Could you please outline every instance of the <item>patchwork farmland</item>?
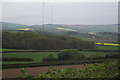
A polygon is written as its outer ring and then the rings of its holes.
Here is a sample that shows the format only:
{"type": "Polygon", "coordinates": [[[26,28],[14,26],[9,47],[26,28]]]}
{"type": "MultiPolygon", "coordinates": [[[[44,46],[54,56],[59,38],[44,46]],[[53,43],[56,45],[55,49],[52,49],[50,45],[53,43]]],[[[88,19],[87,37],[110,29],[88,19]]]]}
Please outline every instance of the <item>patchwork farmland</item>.
{"type": "MultiPolygon", "coordinates": [[[[78,29],[74,29],[78,26],[74,27],[71,27],[73,26],[68,27],[65,25],[53,25],[54,29],[53,33],[50,32],[50,27],[48,27],[52,25],[47,24],[43,26],[47,26],[46,32],[38,30],[43,28],[42,27],[34,26],[27,27],[33,30],[24,30],[16,31],[16,29],[19,29],[19,26],[10,30],[5,28],[3,28],[3,34],[2,38],[3,42],[3,49],[0,49],[1,52],[2,50],[2,59],[3,77],[6,78],[17,78],[15,77],[24,78],[28,77],[31,78],[35,78],[35,77],[39,78],[43,77],[44,78],[49,78],[47,77],[54,78],[67,78],[71,77],[82,78],[93,77],[97,78],[101,77],[105,78],[106,76],[111,77],[117,77],[118,75],[117,69],[118,65],[117,66],[117,61],[120,57],[119,51],[119,47],[120,47],[117,41],[118,37],[117,38],[118,33],[114,32],[99,32],[85,31],[85,33],[81,33],[78,29]],[[13,74],[14,71],[17,74],[13,74]],[[91,72],[92,70],[92,74],[90,74],[91,72]],[[39,76],[37,75],[40,74],[39,76]]],[[[85,27],[80,28],[84,30],[86,29],[90,27],[91,26],[87,26],[84,28],[85,27]]],[[[25,29],[28,28],[23,26],[21,29],[25,29]]],[[[97,28],[95,25],[94,28],[96,27],[97,28]]]]}
{"type": "MultiPolygon", "coordinates": [[[[47,58],[48,54],[52,52],[53,51],[54,55],[54,58],[58,58],[57,57],[59,51],[58,49],[58,52],[54,52],[56,50],[28,50],[16,49],[3,49],[0,51],[5,51],[3,52],[7,51],[7,53],[3,53],[2,57],[5,58],[3,57],[8,58],[31,58],[35,61],[27,61],[29,62],[25,61],[24,62],[16,61],[18,62],[14,61],[3,61],[3,64],[18,64],[21,63],[19,64],[24,63],[35,63],[42,62],[43,57],[44,58],[47,58]],[[37,52],[30,52],[31,51],[39,51],[37,52]],[[14,52],[14,51],[18,51],[19,52],[14,52]],[[44,51],[48,51],[46,52],[44,52],[44,51]],[[28,52],[26,52],[27,50],[28,52]],[[43,51],[42,53],[41,51],[42,51],[43,51]],[[22,51],[24,52],[21,52],[22,51]]],[[[110,54],[109,51],[110,50],[116,50],[114,51],[118,50],[119,47],[117,46],[97,46],[97,48],[93,50],[99,50],[100,50],[100,52],[98,51],[97,52],[93,51],[86,51],[88,50],[79,51],[78,54],[82,54],[86,56],[95,55],[104,56],[108,54],[110,54]],[[101,51],[102,50],[108,50],[108,52],[103,52],[105,51],[101,52],[101,51]]],[[[117,52],[114,53],[117,54],[117,52]]]]}

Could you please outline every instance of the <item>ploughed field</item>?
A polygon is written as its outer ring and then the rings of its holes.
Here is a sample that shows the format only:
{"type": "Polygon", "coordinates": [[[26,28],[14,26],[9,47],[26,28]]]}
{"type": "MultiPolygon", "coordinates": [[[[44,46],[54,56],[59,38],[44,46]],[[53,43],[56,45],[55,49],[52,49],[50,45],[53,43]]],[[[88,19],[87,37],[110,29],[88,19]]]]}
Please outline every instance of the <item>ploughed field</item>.
{"type": "MultiPolygon", "coordinates": [[[[12,69],[3,69],[2,72],[2,77],[5,78],[15,78],[21,75],[22,75],[21,70],[23,68],[16,68],[12,69]]],[[[35,76],[39,74],[41,74],[46,72],[51,68],[47,66],[43,67],[31,67],[33,68],[29,67],[31,68],[26,68],[27,72],[30,74],[34,75],[35,76]]],[[[82,68],[85,66],[81,64],[82,65],[66,65],[58,66],[54,66],[54,69],[58,69],[67,68],[82,68]]],[[[90,66],[90,64],[87,65],[90,66]]]]}

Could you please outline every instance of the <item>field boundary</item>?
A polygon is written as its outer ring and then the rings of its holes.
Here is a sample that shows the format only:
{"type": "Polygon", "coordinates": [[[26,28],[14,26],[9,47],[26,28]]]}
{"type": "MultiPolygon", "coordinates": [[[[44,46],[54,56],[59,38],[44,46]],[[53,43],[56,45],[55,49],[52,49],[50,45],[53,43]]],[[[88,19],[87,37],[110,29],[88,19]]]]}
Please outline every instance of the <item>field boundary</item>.
{"type": "MultiPolygon", "coordinates": [[[[78,50],[81,51],[85,51],[98,52],[119,52],[120,50],[103,50],[95,49],[97,50],[92,49],[88,50],[87,49],[83,50],[78,50]]],[[[23,52],[59,52],[59,50],[55,51],[2,51],[2,53],[10,53],[23,52]]]]}
{"type": "Polygon", "coordinates": [[[60,52],[58,51],[2,51],[2,53],[10,53],[13,52],[11,53],[15,52],[13,53],[18,52],[60,52]]]}
{"type": "Polygon", "coordinates": [[[87,60],[73,61],[47,61],[49,62],[45,61],[38,63],[32,63],[18,64],[3,64],[2,67],[3,69],[10,68],[16,68],[29,67],[34,67],[47,66],[51,66],[64,65],[72,65],[83,64],[88,63],[86,64],[97,63],[102,63],[108,59],[102,59],[98,60],[87,60]]]}

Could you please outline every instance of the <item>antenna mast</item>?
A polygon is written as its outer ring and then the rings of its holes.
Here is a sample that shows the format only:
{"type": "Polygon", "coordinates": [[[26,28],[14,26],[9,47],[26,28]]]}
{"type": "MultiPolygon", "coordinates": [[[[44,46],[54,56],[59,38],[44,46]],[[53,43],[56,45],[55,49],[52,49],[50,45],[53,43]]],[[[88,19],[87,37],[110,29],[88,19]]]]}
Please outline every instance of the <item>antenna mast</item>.
{"type": "Polygon", "coordinates": [[[44,0],[43,1],[43,32],[44,30],[44,4],[45,6],[44,0]]]}
{"type": "Polygon", "coordinates": [[[51,31],[52,33],[52,29],[53,19],[53,6],[51,4],[51,31]]]}

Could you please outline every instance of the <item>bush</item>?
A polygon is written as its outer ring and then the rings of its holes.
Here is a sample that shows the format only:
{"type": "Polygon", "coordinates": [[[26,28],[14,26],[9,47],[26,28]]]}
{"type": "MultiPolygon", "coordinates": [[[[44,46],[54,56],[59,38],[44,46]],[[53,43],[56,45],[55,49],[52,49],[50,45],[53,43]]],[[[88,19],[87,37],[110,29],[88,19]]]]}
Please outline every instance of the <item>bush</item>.
{"type": "Polygon", "coordinates": [[[83,54],[77,54],[79,55],[75,55],[77,56],[77,60],[87,59],[87,57],[83,54]]]}
{"type": "Polygon", "coordinates": [[[50,54],[49,52],[47,58],[54,58],[54,54],[56,54],[54,52],[50,52],[50,54]]]}
{"type": "Polygon", "coordinates": [[[78,54],[78,50],[76,49],[63,49],[65,50],[61,50],[58,54],[58,60],[62,60],[60,61],[65,60],[72,60],[76,59],[76,55],[78,54]]]}
{"type": "Polygon", "coordinates": [[[57,60],[54,56],[55,53],[54,52],[50,52],[50,54],[49,52],[47,58],[43,58],[42,61],[56,61],[57,60]]]}

